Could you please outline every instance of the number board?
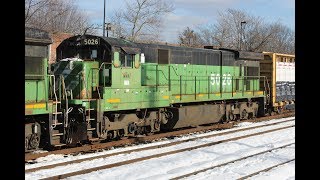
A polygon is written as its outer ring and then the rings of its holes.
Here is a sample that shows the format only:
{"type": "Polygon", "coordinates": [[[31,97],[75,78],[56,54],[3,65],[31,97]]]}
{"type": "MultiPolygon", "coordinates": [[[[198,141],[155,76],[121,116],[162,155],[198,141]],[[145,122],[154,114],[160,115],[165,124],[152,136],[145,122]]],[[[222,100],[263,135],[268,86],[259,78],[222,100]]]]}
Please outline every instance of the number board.
{"type": "Polygon", "coordinates": [[[85,38],[87,39],[82,39],[81,44],[82,45],[100,45],[100,39],[98,38],[85,38]]]}

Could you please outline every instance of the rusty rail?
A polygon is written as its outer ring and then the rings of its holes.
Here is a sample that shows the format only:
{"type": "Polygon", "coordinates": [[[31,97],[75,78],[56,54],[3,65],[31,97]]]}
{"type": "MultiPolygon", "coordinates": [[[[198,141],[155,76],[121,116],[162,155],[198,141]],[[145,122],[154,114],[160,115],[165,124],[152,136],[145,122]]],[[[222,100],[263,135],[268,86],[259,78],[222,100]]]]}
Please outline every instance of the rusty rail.
{"type": "Polygon", "coordinates": [[[254,173],[248,175],[240,178],[237,180],[243,180],[258,174],[262,172],[266,172],[272,169],[281,165],[283,165],[289,163],[296,160],[294,159],[296,158],[289,160],[278,164],[267,168],[254,173]]]}

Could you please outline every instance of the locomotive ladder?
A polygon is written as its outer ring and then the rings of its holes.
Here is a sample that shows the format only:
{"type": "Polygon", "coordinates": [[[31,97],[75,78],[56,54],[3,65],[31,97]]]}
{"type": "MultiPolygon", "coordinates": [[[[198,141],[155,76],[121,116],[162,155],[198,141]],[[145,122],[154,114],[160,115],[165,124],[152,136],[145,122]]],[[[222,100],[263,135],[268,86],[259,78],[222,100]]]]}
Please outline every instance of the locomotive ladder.
{"type": "Polygon", "coordinates": [[[91,102],[96,100],[94,99],[86,99],[83,101],[88,102],[88,108],[85,109],[86,113],[85,114],[87,126],[87,133],[89,141],[96,141],[100,139],[98,138],[93,137],[93,134],[96,129],[95,127],[92,127],[92,121],[94,124],[96,119],[91,117],[91,111],[95,109],[93,108],[91,108],[91,102]]]}
{"type": "Polygon", "coordinates": [[[63,113],[60,111],[58,111],[58,104],[60,104],[59,106],[61,107],[61,101],[58,101],[57,95],[56,94],[55,77],[56,76],[52,75],[53,79],[53,87],[54,97],[53,104],[52,109],[53,107],[53,114],[52,112],[53,117],[51,123],[49,123],[50,128],[51,126],[50,136],[50,140],[53,146],[62,146],[67,145],[62,143],[61,142],[61,137],[64,135],[63,128],[61,125],[63,125],[63,122],[59,122],[58,115],[60,115],[63,113]]]}
{"type": "MultiPolygon", "coordinates": [[[[52,132],[51,136],[52,141],[51,141],[54,146],[58,147],[59,146],[63,146],[67,144],[61,143],[61,138],[64,134],[63,129],[63,122],[59,122],[58,118],[56,117],[60,114],[62,114],[62,112],[60,111],[58,111],[58,109],[55,109],[55,112],[53,112],[54,117],[52,123],[51,128],[52,126],[52,132]]],[[[58,104],[61,104],[61,101],[53,101],[53,103],[55,106],[57,108],[58,104]]]]}

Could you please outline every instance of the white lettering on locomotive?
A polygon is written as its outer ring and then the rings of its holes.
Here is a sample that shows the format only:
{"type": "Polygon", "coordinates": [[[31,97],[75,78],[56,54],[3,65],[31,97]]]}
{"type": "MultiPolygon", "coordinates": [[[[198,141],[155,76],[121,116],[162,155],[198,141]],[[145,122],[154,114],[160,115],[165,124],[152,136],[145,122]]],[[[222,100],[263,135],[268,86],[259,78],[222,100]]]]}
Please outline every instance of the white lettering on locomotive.
{"type": "MultiPolygon", "coordinates": [[[[223,74],[222,79],[222,85],[225,86],[227,85],[228,86],[232,85],[231,84],[231,74],[229,73],[227,74],[223,74]]],[[[210,77],[211,83],[211,85],[220,85],[220,74],[216,73],[218,74],[213,74],[215,73],[211,74],[211,79],[210,77]]]]}

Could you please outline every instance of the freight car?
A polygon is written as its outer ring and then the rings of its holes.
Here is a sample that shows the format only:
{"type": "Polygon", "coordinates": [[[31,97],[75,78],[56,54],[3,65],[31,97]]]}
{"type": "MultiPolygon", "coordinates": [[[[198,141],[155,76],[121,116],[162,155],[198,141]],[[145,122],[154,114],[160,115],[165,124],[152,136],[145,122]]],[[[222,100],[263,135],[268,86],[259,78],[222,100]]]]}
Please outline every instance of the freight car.
{"type": "Polygon", "coordinates": [[[269,81],[270,81],[270,85],[268,89],[270,95],[268,98],[267,107],[268,105],[268,112],[271,114],[275,112],[280,113],[284,110],[291,109],[295,109],[295,57],[294,55],[269,52],[263,52],[264,56],[264,60],[260,60],[260,73],[262,76],[266,76],[269,81]]]}
{"type": "Polygon", "coordinates": [[[62,115],[62,112],[57,112],[57,99],[50,97],[49,90],[49,83],[53,77],[48,74],[48,56],[49,46],[52,42],[49,33],[38,29],[25,27],[25,32],[25,151],[28,151],[38,149],[40,145],[43,147],[49,144],[48,135],[51,131],[47,130],[52,126],[48,122],[52,122],[57,119],[59,114],[62,115]]]}
{"type": "Polygon", "coordinates": [[[53,94],[57,94],[61,109],[65,110],[63,118],[55,120],[49,118],[50,124],[58,130],[54,133],[50,133],[50,139],[57,138],[49,143],[55,146],[66,145],[74,145],[85,142],[91,142],[118,139],[125,136],[131,136],[205,124],[252,118],[263,115],[266,109],[266,100],[265,77],[260,76],[260,62],[263,58],[263,54],[225,49],[214,49],[208,46],[203,49],[139,43],[135,43],[122,39],[89,35],[77,35],[64,40],[57,48],[57,62],[52,66],[55,82],[53,94]]]}

